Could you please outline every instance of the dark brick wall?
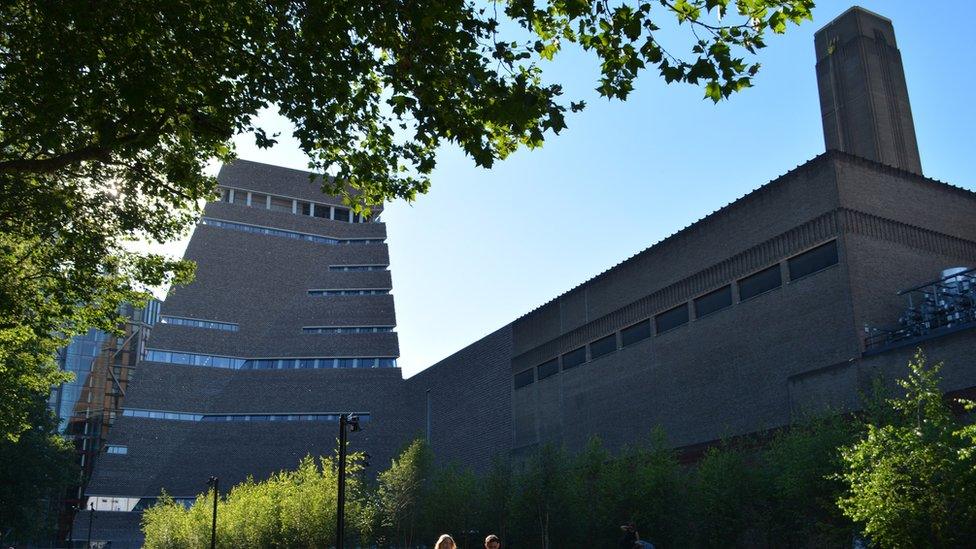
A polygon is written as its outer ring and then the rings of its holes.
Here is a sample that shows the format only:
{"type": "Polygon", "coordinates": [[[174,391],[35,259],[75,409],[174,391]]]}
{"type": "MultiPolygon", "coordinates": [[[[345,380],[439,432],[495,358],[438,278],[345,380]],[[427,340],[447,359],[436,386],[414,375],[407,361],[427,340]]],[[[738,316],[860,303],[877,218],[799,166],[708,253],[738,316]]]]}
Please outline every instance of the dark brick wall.
{"type": "MultiPolygon", "coordinates": [[[[239,159],[222,167],[218,175],[218,181],[221,185],[269,194],[273,194],[300,199],[336,205],[343,205],[341,197],[324,195],[321,190],[321,178],[310,180],[308,172],[239,159]]],[[[383,207],[379,206],[373,212],[381,212],[383,207]]]]}
{"type": "MultiPolygon", "coordinates": [[[[515,322],[516,352],[512,366],[513,374],[691,299],[769,265],[780,263],[785,286],[542,381],[513,392],[513,436],[517,453],[551,441],[579,449],[590,436],[598,435],[611,447],[618,447],[661,425],[674,446],[688,446],[785,425],[800,414],[856,409],[862,384],[859,365],[865,326],[894,323],[904,304],[897,291],[937,277],[942,268],[973,265],[976,258],[976,194],[913,174],[833,151],[823,155],[515,322]],[[787,281],[787,259],[833,238],[838,242],[840,264],[796,281],[787,281]],[[670,248],[680,244],[683,256],[677,261],[670,248]],[[623,296],[633,296],[633,302],[618,306],[623,296]],[[581,309],[608,314],[593,318],[581,309]],[[657,286],[650,285],[650,276],[658,276],[657,286]],[[655,275],[633,273],[642,268],[655,275]],[[581,316],[589,321],[575,327],[581,316]]],[[[975,373],[960,385],[976,386],[975,373]]]]}
{"type": "MultiPolygon", "coordinates": [[[[157,496],[162,489],[177,497],[190,497],[204,490],[206,479],[215,474],[227,489],[250,476],[261,480],[282,469],[293,469],[304,455],[333,455],[338,434],[337,422],[188,422],[126,417],[113,429],[111,443],[128,446],[126,455],[103,454],[87,492],[91,495],[130,495],[157,496]]],[[[403,382],[396,370],[331,371],[246,371],[257,376],[226,376],[229,381],[207,402],[189,398],[178,410],[194,412],[271,413],[354,412],[370,413],[370,419],[360,431],[349,436],[351,449],[368,451],[377,470],[392,459],[393,453],[405,443],[413,427],[404,411],[403,382]]],[[[166,409],[174,409],[174,402],[165,402],[166,409]]]]}
{"type": "MultiPolygon", "coordinates": [[[[391,288],[390,272],[330,272],[329,265],[389,264],[387,244],[329,245],[201,225],[196,228],[184,256],[198,263],[195,282],[172,290],[162,307],[162,314],[237,323],[238,332],[159,324],[148,342],[149,348],[250,358],[269,357],[398,357],[397,333],[339,334],[303,334],[302,326],[396,326],[393,296],[308,296],[308,289],[391,288]]],[[[126,396],[125,407],[202,414],[298,414],[358,412],[371,414],[362,431],[350,436],[351,447],[368,451],[378,463],[387,463],[413,432],[400,369],[236,370],[147,362],[142,362],[126,396]]],[[[201,422],[119,417],[109,438],[111,443],[127,446],[128,454],[101,454],[87,493],[107,496],[154,497],[163,489],[175,496],[192,496],[204,490],[207,477],[217,475],[226,489],[252,475],[258,481],[281,469],[294,468],[303,455],[333,454],[339,424],[325,421],[201,422]]],[[[352,224],[221,203],[207,204],[206,216],[342,238],[386,238],[383,223],[352,224]]],[[[218,178],[221,184],[334,203],[336,199],[322,196],[305,173],[244,162],[225,167],[218,178]]]]}
{"type": "Polygon", "coordinates": [[[427,436],[427,426],[430,426],[429,441],[439,463],[454,463],[480,472],[490,468],[494,456],[506,457],[512,446],[511,418],[512,412],[510,363],[512,344],[512,325],[507,325],[406,380],[407,398],[410,403],[412,423],[418,436],[427,436]]]}

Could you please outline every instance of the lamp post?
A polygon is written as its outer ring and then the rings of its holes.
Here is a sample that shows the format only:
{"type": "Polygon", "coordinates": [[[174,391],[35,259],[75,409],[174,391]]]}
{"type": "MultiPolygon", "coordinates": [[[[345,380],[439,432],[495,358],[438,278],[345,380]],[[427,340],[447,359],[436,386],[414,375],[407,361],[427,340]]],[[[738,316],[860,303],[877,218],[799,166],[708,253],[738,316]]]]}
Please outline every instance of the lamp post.
{"type": "Polygon", "coordinates": [[[215,549],[216,545],[217,508],[219,493],[219,479],[215,476],[211,476],[207,483],[208,487],[212,487],[214,493],[213,498],[212,526],[211,545],[210,543],[211,549],[215,549]]]}
{"type": "Polygon", "coordinates": [[[341,414],[339,418],[339,453],[338,476],[337,513],[336,548],[343,549],[344,533],[344,510],[345,488],[345,470],[347,430],[355,432],[360,430],[359,422],[359,418],[352,414],[341,414]]]}
{"type": "Polygon", "coordinates": [[[93,524],[93,520],[95,515],[95,509],[94,502],[90,502],[90,515],[89,520],[87,541],[86,548],[89,549],[91,548],[92,531],[93,524]]]}
{"type": "Polygon", "coordinates": [[[69,527],[68,531],[67,540],[69,545],[73,547],[73,528],[74,520],[79,510],[79,504],[73,504],[69,507],[70,515],[70,520],[68,526],[69,527]]]}

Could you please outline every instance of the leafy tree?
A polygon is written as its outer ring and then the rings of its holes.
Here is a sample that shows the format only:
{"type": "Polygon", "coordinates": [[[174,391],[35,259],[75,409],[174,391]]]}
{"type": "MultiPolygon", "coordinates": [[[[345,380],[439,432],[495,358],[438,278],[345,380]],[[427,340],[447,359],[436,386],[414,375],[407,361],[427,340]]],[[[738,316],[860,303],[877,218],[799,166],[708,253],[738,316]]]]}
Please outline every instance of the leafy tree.
{"type": "Polygon", "coordinates": [[[813,418],[776,433],[763,449],[760,464],[768,501],[767,522],[770,545],[779,547],[818,546],[842,546],[849,543],[854,529],[850,520],[843,516],[835,502],[845,488],[837,475],[844,468],[840,450],[853,441],[857,433],[857,425],[839,415],[820,418],[813,418]]]}
{"type": "Polygon", "coordinates": [[[451,532],[460,549],[483,549],[483,538],[479,540],[477,534],[481,532],[478,526],[481,494],[478,489],[479,480],[470,470],[461,469],[454,465],[434,468],[425,491],[430,495],[425,499],[421,510],[423,527],[420,529],[422,541],[436,540],[437,536],[445,532],[451,532]]]}
{"type": "Polygon", "coordinates": [[[695,545],[705,547],[745,546],[757,544],[748,536],[756,536],[757,525],[763,524],[763,509],[765,501],[761,479],[752,451],[734,446],[710,447],[696,467],[691,505],[693,510],[695,545]]]}
{"type": "MultiPolygon", "coordinates": [[[[218,546],[224,548],[252,547],[257,548],[286,547],[327,547],[335,542],[336,511],[338,482],[335,459],[305,457],[294,471],[283,471],[262,482],[247,481],[233,488],[218,504],[218,546]]],[[[213,492],[200,495],[188,509],[164,495],[158,503],[144,512],[141,525],[146,536],[145,545],[148,549],[172,549],[190,547],[207,547],[210,539],[213,492]]],[[[346,529],[364,539],[372,538],[371,526],[374,520],[366,489],[360,478],[363,460],[362,454],[351,454],[348,458],[346,488],[346,529]]]]}
{"type": "Polygon", "coordinates": [[[379,473],[376,498],[377,516],[381,522],[380,530],[385,533],[384,541],[410,547],[415,546],[419,523],[425,501],[426,487],[431,471],[433,458],[429,448],[423,440],[417,439],[410,444],[398,457],[393,460],[389,468],[379,473]]]}
{"type": "Polygon", "coordinates": [[[66,338],[92,327],[111,328],[119,322],[114,312],[122,301],[138,302],[144,287],[189,280],[189,265],[125,250],[127,240],[167,241],[179,236],[199,213],[200,201],[213,196],[216,182],[202,172],[207,161],[232,159],[231,137],[251,133],[260,147],[271,147],[276,140],[253,122],[261,107],[274,106],[296,126],[295,135],[312,168],[335,176],[324,181],[325,191],[346,196],[358,210],[397,196],[410,200],[428,189],[439,145],[451,142],[486,168],[522,146],[537,147],[566,126],[561,86],[543,82],[540,60],[550,59],[566,44],[577,44],[601,60],[598,91],[604,97],[625,99],[642,69],[655,67],[666,81],[704,85],[706,96],[716,101],[750,85],[759,65],[750,59],[764,44],[764,35],[809,18],[814,0],[639,0],[635,2],[510,0],[489,8],[462,1],[406,0],[398,3],[312,0],[195,0],[104,2],[11,0],[0,5],[0,359],[0,434],[14,438],[27,427],[24,395],[58,382],[50,355],[66,338]],[[685,61],[658,42],[658,24],[687,26],[691,52],[685,61]]]}
{"type": "Polygon", "coordinates": [[[479,520],[483,534],[494,533],[504,540],[508,539],[512,512],[512,492],[513,488],[512,475],[512,464],[507,456],[495,456],[492,461],[492,465],[488,472],[480,479],[480,493],[479,520]]]}
{"type": "Polygon", "coordinates": [[[865,437],[842,450],[845,469],[842,475],[847,491],[837,502],[844,513],[863,527],[864,533],[883,547],[955,547],[968,545],[976,534],[976,461],[971,426],[961,427],[944,398],[939,386],[939,365],[929,366],[919,350],[909,364],[907,378],[898,381],[905,395],[888,400],[894,421],[884,424],[867,423],[865,437]]]}
{"type": "Polygon", "coordinates": [[[573,462],[561,448],[545,445],[529,458],[521,471],[515,473],[513,481],[514,489],[513,498],[515,537],[525,545],[547,549],[554,547],[569,547],[579,542],[573,538],[579,528],[573,523],[580,518],[574,503],[575,487],[572,478],[573,462]]]}
{"type": "Polygon", "coordinates": [[[35,426],[24,432],[16,442],[5,438],[0,438],[0,543],[6,546],[12,542],[48,541],[52,539],[57,517],[57,503],[70,485],[78,480],[79,471],[74,462],[75,455],[72,445],[58,435],[58,422],[48,408],[44,398],[33,398],[28,421],[35,426]]]}

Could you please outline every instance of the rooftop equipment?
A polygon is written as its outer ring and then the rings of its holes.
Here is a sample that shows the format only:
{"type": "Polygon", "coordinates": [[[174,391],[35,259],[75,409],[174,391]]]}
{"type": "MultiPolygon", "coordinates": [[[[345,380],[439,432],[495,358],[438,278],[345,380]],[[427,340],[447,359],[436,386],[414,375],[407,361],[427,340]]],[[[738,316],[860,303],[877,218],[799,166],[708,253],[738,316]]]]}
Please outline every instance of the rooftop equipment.
{"type": "Polygon", "coordinates": [[[899,318],[897,326],[889,328],[864,328],[869,335],[865,337],[865,354],[874,354],[895,347],[912,344],[923,339],[927,339],[976,326],[976,268],[955,267],[943,270],[939,279],[898,292],[907,297],[907,306],[899,318]]]}

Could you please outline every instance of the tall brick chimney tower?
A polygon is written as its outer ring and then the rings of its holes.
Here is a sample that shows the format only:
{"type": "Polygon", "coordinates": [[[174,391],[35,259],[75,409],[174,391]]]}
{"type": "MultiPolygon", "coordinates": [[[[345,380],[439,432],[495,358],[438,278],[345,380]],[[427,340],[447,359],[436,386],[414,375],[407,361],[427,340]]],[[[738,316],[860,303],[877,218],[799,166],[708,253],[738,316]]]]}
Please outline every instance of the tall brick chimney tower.
{"type": "Polygon", "coordinates": [[[816,67],[826,148],[839,150],[916,173],[922,173],[920,160],[901,56],[896,44],[892,21],[855,5],[815,33],[816,67]]]}

